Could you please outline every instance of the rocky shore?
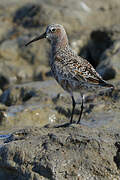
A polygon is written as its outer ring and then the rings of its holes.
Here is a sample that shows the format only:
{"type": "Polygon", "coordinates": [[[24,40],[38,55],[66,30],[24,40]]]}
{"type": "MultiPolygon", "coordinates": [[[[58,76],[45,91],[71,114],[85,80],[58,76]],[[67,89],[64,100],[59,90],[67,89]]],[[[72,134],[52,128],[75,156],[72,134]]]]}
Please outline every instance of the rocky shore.
{"type": "MultiPolygon", "coordinates": [[[[9,1],[5,0],[0,2],[0,179],[17,180],[40,180],[38,179],[63,180],[67,179],[74,180],[120,180],[120,18],[119,14],[120,10],[120,4],[119,0],[96,0],[86,1],[78,0],[69,0],[63,1],[49,0],[30,0],[22,1],[13,0],[9,1]],[[70,42],[71,47],[81,56],[87,58],[90,63],[94,66],[104,79],[115,85],[115,90],[112,92],[108,90],[103,92],[95,92],[92,94],[86,94],[84,105],[84,111],[80,125],[73,124],[69,126],[68,123],[70,119],[71,111],[71,100],[68,94],[56,83],[51,74],[49,65],[50,51],[49,43],[44,39],[25,48],[25,43],[45,30],[46,26],[51,23],[58,23],[63,25],[67,32],[70,42]]],[[[77,103],[74,119],[76,122],[79,113],[81,100],[80,96],[76,92],[75,96],[77,103]]]]}
{"type": "Polygon", "coordinates": [[[51,127],[37,128],[26,128],[12,133],[9,137],[5,139],[0,142],[1,146],[0,155],[0,177],[3,179],[19,179],[17,180],[26,179],[37,179],[35,180],[44,179],[48,179],[52,180],[57,179],[83,179],[81,180],[92,179],[98,180],[119,179],[120,177],[120,173],[119,169],[120,165],[119,161],[120,157],[119,150],[120,152],[120,132],[115,129],[105,129],[91,128],[86,126],[80,125],[72,125],[69,127],[59,127],[55,128],[51,127]]]}

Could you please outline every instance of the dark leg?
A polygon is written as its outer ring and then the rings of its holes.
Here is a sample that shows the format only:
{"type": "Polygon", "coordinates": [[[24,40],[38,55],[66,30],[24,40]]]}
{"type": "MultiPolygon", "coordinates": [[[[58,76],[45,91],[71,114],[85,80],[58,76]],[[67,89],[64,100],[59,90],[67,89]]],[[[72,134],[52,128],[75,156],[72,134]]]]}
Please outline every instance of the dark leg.
{"type": "Polygon", "coordinates": [[[82,101],[80,113],[79,118],[77,122],[78,125],[80,122],[83,110],[83,95],[82,97],[82,101]]]}
{"type": "Polygon", "coordinates": [[[71,115],[70,124],[72,124],[73,116],[75,108],[76,103],[73,96],[71,96],[72,98],[72,111],[71,115]]]}

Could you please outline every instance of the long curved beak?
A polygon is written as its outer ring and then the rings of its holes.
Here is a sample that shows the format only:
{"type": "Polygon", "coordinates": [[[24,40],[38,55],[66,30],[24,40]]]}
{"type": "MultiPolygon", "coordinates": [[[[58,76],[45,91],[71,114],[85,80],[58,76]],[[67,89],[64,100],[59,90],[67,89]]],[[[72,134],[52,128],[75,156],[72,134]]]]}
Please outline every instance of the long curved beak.
{"type": "Polygon", "coordinates": [[[37,41],[41,39],[46,38],[46,31],[45,33],[41,35],[38,37],[37,37],[25,44],[25,46],[27,46],[33,42],[37,41]]]}

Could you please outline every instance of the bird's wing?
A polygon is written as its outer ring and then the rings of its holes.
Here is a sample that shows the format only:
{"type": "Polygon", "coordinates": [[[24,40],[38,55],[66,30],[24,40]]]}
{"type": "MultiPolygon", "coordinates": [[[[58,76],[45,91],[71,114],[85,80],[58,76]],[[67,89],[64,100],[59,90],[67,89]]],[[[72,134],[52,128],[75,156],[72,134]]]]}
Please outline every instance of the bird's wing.
{"type": "Polygon", "coordinates": [[[82,81],[84,82],[85,80],[83,76],[79,73],[79,77],[77,77],[77,73],[78,74],[76,70],[76,66],[75,68],[76,64],[74,62],[73,64],[70,60],[69,62],[67,61],[65,56],[63,57],[60,56],[60,55],[56,55],[58,56],[55,56],[55,60],[54,63],[56,71],[56,73],[60,75],[62,77],[60,78],[67,79],[78,81],[82,81]]]}
{"type": "Polygon", "coordinates": [[[75,73],[76,78],[79,80],[79,76],[81,80],[81,76],[83,77],[84,81],[89,82],[87,83],[98,84],[103,83],[104,81],[102,78],[96,71],[93,67],[87,60],[77,56],[77,58],[81,59],[78,61],[78,59],[75,59],[73,62],[73,66],[74,66],[73,70],[75,73]]]}
{"type": "Polygon", "coordinates": [[[60,57],[58,54],[56,58],[57,60],[58,61],[63,64],[63,66],[68,74],[68,76],[72,77],[78,81],[81,81],[86,82],[92,84],[101,84],[103,83],[104,85],[105,81],[102,78],[95,70],[93,67],[87,60],[76,55],[77,56],[73,55],[75,56],[70,56],[70,58],[68,61],[67,59],[64,55],[64,57],[60,57]]]}

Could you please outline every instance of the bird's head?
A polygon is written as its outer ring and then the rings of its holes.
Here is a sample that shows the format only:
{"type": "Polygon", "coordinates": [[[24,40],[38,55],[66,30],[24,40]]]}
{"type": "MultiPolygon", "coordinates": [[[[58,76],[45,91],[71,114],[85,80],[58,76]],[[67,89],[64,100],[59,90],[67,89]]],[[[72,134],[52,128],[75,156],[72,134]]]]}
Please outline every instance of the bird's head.
{"type": "Polygon", "coordinates": [[[63,26],[59,24],[50,24],[52,25],[48,25],[45,32],[41,35],[35,38],[27,43],[26,46],[32,43],[33,42],[37,41],[44,38],[48,39],[53,45],[59,43],[66,43],[68,42],[66,33],[63,26]]]}

